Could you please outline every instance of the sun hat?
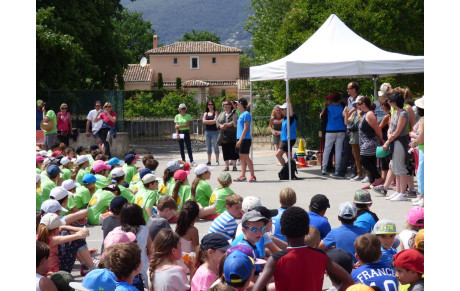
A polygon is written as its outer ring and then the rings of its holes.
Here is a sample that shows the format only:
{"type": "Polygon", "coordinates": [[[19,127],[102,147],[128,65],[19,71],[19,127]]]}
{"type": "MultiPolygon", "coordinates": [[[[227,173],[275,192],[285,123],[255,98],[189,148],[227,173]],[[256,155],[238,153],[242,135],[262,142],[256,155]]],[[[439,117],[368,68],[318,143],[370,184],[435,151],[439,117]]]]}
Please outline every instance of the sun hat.
{"type": "Polygon", "coordinates": [[[114,178],[121,177],[125,175],[125,173],[121,167],[116,167],[118,168],[114,168],[111,172],[111,178],[114,178]]]}
{"type": "Polygon", "coordinates": [[[418,273],[424,274],[424,257],[421,253],[416,250],[412,249],[406,249],[398,253],[393,256],[394,260],[394,267],[402,268],[412,270],[418,273]]]}
{"type": "Polygon", "coordinates": [[[48,151],[44,150],[42,150],[38,152],[39,155],[45,157],[45,158],[49,156],[48,153],[48,151]]]}
{"type": "Polygon", "coordinates": [[[118,228],[114,229],[108,233],[103,242],[104,246],[104,250],[105,249],[112,245],[119,243],[123,243],[132,242],[136,240],[136,236],[134,233],[130,232],[125,232],[118,228]]]}
{"type": "Polygon", "coordinates": [[[245,213],[251,210],[255,207],[258,206],[262,206],[261,201],[258,197],[252,196],[248,196],[244,198],[242,204],[242,209],[245,213]]]}
{"type": "Polygon", "coordinates": [[[226,281],[230,283],[240,283],[248,279],[251,275],[253,271],[254,267],[254,261],[249,257],[245,254],[239,251],[235,251],[226,257],[224,264],[223,270],[226,281]]]}
{"type": "Polygon", "coordinates": [[[94,162],[92,166],[92,170],[94,170],[96,174],[104,170],[110,170],[111,168],[111,166],[106,164],[105,162],[101,160],[98,160],[94,162]]]}
{"type": "Polygon", "coordinates": [[[110,159],[107,163],[109,165],[113,167],[113,166],[122,164],[122,162],[116,157],[114,157],[110,159]]]}
{"type": "Polygon", "coordinates": [[[43,162],[45,159],[43,156],[39,155],[37,156],[36,157],[36,164],[43,162]]]}
{"type": "Polygon", "coordinates": [[[387,91],[392,88],[390,84],[391,83],[384,83],[380,86],[380,90],[378,92],[378,96],[381,97],[385,94],[386,94],[387,91]]]}
{"type": "Polygon", "coordinates": [[[142,178],[143,185],[144,184],[148,184],[158,180],[154,174],[148,174],[146,175],[142,178]]]}
{"type": "Polygon", "coordinates": [[[90,160],[89,159],[88,156],[84,155],[81,155],[77,157],[76,162],[79,165],[81,165],[86,162],[90,160]]]}
{"type": "Polygon", "coordinates": [[[121,196],[117,196],[113,198],[110,203],[110,209],[121,209],[121,208],[124,204],[128,203],[128,201],[125,197],[121,196]]]}
{"type": "Polygon", "coordinates": [[[200,245],[202,250],[215,249],[221,250],[225,251],[231,247],[227,240],[222,234],[218,233],[214,232],[216,233],[209,233],[204,236],[201,240],[201,244],[200,245]]]}
{"type": "Polygon", "coordinates": [[[191,167],[189,163],[188,162],[184,162],[182,168],[184,171],[190,171],[191,167]]]}
{"type": "Polygon", "coordinates": [[[279,106],[280,109],[287,109],[287,103],[282,104],[284,105],[279,106]]]}
{"type": "Polygon", "coordinates": [[[348,219],[352,219],[356,217],[357,215],[357,210],[356,205],[350,202],[344,202],[339,205],[339,213],[338,213],[341,218],[348,219]]]}
{"type": "Polygon", "coordinates": [[[230,173],[226,172],[223,172],[219,175],[218,180],[219,182],[226,185],[227,184],[231,182],[232,180],[230,173]]]}
{"type": "Polygon", "coordinates": [[[424,208],[422,207],[412,207],[412,208],[408,210],[408,212],[406,216],[407,221],[412,225],[415,226],[424,226],[424,208]]]}
{"type": "Polygon", "coordinates": [[[97,182],[95,181],[100,181],[100,179],[96,177],[92,174],[85,174],[82,179],[82,183],[83,185],[87,185],[97,182]]]}
{"type": "Polygon", "coordinates": [[[260,259],[256,257],[255,253],[253,248],[248,245],[242,244],[237,244],[239,245],[232,246],[228,249],[226,250],[226,254],[228,255],[235,251],[239,251],[250,257],[254,262],[255,265],[259,264],[265,264],[266,262],[266,260],[260,259]]]}
{"type": "Polygon", "coordinates": [[[45,132],[49,132],[54,129],[54,123],[51,119],[46,122],[44,119],[40,122],[40,128],[45,132]]]}
{"type": "Polygon", "coordinates": [[[50,165],[47,169],[46,171],[48,175],[49,178],[55,178],[59,173],[63,173],[59,168],[58,166],[54,165],[50,165]]]}
{"type": "Polygon", "coordinates": [[[62,154],[62,151],[53,151],[51,156],[54,157],[56,157],[62,154]]]}
{"type": "Polygon", "coordinates": [[[47,213],[41,218],[40,223],[41,224],[43,224],[50,230],[56,229],[62,225],[62,222],[60,218],[57,214],[53,213],[47,213]]]}
{"type": "Polygon", "coordinates": [[[70,283],[69,286],[75,289],[75,290],[90,291],[111,290],[115,290],[116,286],[116,278],[115,274],[111,271],[107,269],[96,269],[89,272],[83,279],[81,283],[75,282],[70,283]]]}
{"type": "Polygon", "coordinates": [[[422,109],[424,109],[424,96],[422,96],[422,97],[416,100],[415,100],[414,104],[418,107],[422,109]]]}
{"type": "Polygon", "coordinates": [[[75,151],[76,151],[77,155],[78,154],[83,151],[86,151],[86,147],[82,146],[78,146],[75,151]]]}
{"type": "Polygon", "coordinates": [[[58,201],[53,199],[49,199],[42,202],[41,207],[40,209],[44,211],[46,213],[53,213],[59,210],[64,212],[68,212],[68,210],[62,207],[58,201]]]}
{"type": "MultiPolygon", "coordinates": [[[[71,179],[67,179],[62,182],[61,187],[63,187],[65,190],[70,191],[70,190],[75,188],[81,186],[80,184],[76,182],[71,179]]],[[[73,195],[72,193],[69,195],[73,195]]]]}
{"type": "Polygon", "coordinates": [[[348,291],[374,291],[374,289],[369,286],[366,285],[361,283],[357,283],[355,284],[350,286],[345,290],[348,291]]]}
{"type": "Polygon", "coordinates": [[[342,249],[334,248],[329,250],[326,253],[329,258],[333,261],[338,264],[350,274],[352,271],[354,266],[353,257],[349,252],[342,249]]]}
{"type": "Polygon", "coordinates": [[[324,97],[328,100],[329,100],[333,98],[334,94],[331,94],[324,97]]]}
{"type": "Polygon", "coordinates": [[[200,164],[195,167],[194,172],[197,176],[209,171],[213,170],[215,168],[211,167],[206,166],[208,165],[202,164],[200,164]]]}
{"type": "Polygon", "coordinates": [[[125,155],[124,160],[126,164],[130,165],[133,161],[134,160],[139,158],[139,155],[130,154],[126,154],[128,155],[125,155]]]}
{"type": "Polygon", "coordinates": [[[372,203],[371,195],[370,194],[367,190],[361,189],[357,191],[356,190],[354,197],[354,201],[352,201],[356,204],[368,204],[372,203]]]}
{"type": "Polygon", "coordinates": [[[99,149],[99,146],[95,144],[91,145],[90,146],[87,150],[88,151],[96,150],[99,149]]]}
{"type": "Polygon", "coordinates": [[[242,226],[245,222],[251,222],[263,220],[265,223],[269,222],[269,219],[264,216],[258,211],[254,210],[250,210],[243,215],[241,222],[242,226]]]}
{"type": "Polygon", "coordinates": [[[184,181],[187,177],[187,175],[191,172],[182,170],[177,170],[174,174],[174,179],[177,180],[182,181],[180,182],[184,181]]]}
{"type": "Polygon", "coordinates": [[[320,211],[324,210],[325,209],[330,208],[329,200],[325,195],[321,194],[316,194],[311,198],[310,205],[313,209],[320,211]]]}
{"type": "Polygon", "coordinates": [[[396,232],[396,227],[395,223],[387,219],[381,219],[375,224],[373,229],[373,233],[377,235],[380,234],[398,234],[397,230],[396,232]]]}
{"type": "Polygon", "coordinates": [[[170,172],[174,172],[178,170],[183,167],[183,165],[178,163],[177,161],[169,161],[166,165],[166,169],[170,172]]]}

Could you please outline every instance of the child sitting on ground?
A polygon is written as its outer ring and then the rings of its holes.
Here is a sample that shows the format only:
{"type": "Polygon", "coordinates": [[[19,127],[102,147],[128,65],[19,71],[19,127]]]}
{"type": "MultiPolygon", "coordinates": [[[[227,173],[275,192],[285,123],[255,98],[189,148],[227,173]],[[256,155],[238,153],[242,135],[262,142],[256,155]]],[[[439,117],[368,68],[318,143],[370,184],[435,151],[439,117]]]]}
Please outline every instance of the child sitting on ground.
{"type": "Polygon", "coordinates": [[[135,194],[133,198],[133,202],[142,208],[143,212],[144,219],[146,223],[153,213],[152,209],[154,205],[157,200],[158,180],[155,175],[151,174],[146,174],[141,180],[144,186],[135,194]]]}
{"type": "Polygon", "coordinates": [[[126,174],[125,177],[125,182],[129,184],[134,176],[138,173],[138,169],[135,165],[139,157],[138,155],[130,154],[126,154],[124,158],[125,164],[123,165],[123,169],[126,174]]]}
{"type": "Polygon", "coordinates": [[[226,197],[229,195],[234,193],[235,192],[228,187],[232,184],[232,179],[230,174],[227,172],[223,172],[218,176],[218,181],[220,185],[214,190],[209,200],[209,205],[215,205],[216,207],[216,213],[223,213],[225,210],[225,205],[226,197]]]}
{"type": "Polygon", "coordinates": [[[211,186],[205,181],[211,179],[211,171],[213,168],[208,166],[204,164],[200,164],[195,167],[194,172],[196,177],[192,183],[191,188],[191,196],[193,200],[197,202],[203,207],[209,206],[209,201],[211,197],[212,192],[211,186]]]}
{"type": "Polygon", "coordinates": [[[121,167],[117,167],[112,170],[110,174],[111,180],[111,184],[116,184],[120,190],[120,195],[124,197],[128,202],[132,203],[134,199],[134,196],[130,189],[123,186],[125,179],[125,173],[122,169],[121,167]]]}
{"type": "Polygon", "coordinates": [[[407,290],[412,291],[424,291],[424,281],[423,277],[424,271],[424,256],[417,251],[413,249],[407,249],[397,253],[394,257],[394,265],[396,268],[396,277],[402,285],[409,284],[412,286],[407,290]]]}
{"type": "MultiPolygon", "coordinates": [[[[340,249],[339,249],[333,248],[335,249],[328,250],[326,253],[329,258],[330,259],[334,262],[341,266],[347,273],[351,274],[351,273],[353,269],[353,259],[351,255],[347,251],[340,249]]],[[[326,291],[337,291],[340,287],[342,283],[339,279],[338,279],[331,273],[327,270],[326,271],[326,272],[328,276],[331,281],[332,285],[329,289],[325,290],[326,291]]],[[[311,225],[310,227],[310,232],[311,230],[311,225]]]]}
{"type": "Polygon", "coordinates": [[[278,214],[270,220],[272,220],[272,227],[271,232],[273,236],[285,242],[287,242],[287,241],[285,236],[281,234],[280,227],[280,220],[282,215],[286,209],[292,206],[296,203],[296,195],[295,191],[291,188],[287,187],[287,188],[282,189],[279,195],[279,201],[281,205],[281,206],[278,210],[278,214]]]}
{"type": "Polygon", "coordinates": [[[312,197],[310,202],[308,214],[310,219],[310,224],[316,227],[320,233],[321,239],[324,239],[331,230],[330,224],[325,216],[327,210],[330,206],[328,198],[322,194],[317,194],[312,197]]]}
{"type": "MultiPolygon", "coordinates": [[[[128,202],[125,197],[119,196],[114,198],[113,198],[111,202],[110,203],[110,214],[103,221],[101,229],[103,230],[103,242],[106,237],[108,233],[112,231],[115,227],[117,227],[121,225],[120,218],[120,213],[122,208],[124,204],[128,203],[128,202]]],[[[102,243],[101,249],[101,253],[103,253],[104,249],[104,243],[102,243]]]]}
{"type": "Polygon", "coordinates": [[[171,196],[164,196],[159,199],[157,205],[157,209],[158,213],[151,216],[148,220],[146,225],[149,231],[149,234],[152,240],[153,241],[160,230],[164,228],[167,229],[171,229],[170,225],[168,221],[170,219],[176,215],[177,207],[176,203],[171,196]]]}
{"type": "Polygon", "coordinates": [[[245,254],[239,251],[234,251],[226,257],[223,267],[223,270],[225,282],[222,283],[241,291],[246,290],[250,284],[253,280],[254,274],[254,269],[255,265],[253,260],[245,254]]]}
{"type": "Polygon", "coordinates": [[[47,244],[41,241],[36,241],[36,290],[48,290],[52,291],[57,290],[55,284],[47,276],[47,272],[46,272],[49,261],[50,249],[47,244]]]}
{"type": "Polygon", "coordinates": [[[370,211],[370,207],[372,206],[372,201],[370,193],[366,190],[359,190],[355,192],[354,199],[353,203],[357,206],[357,218],[353,225],[361,227],[367,230],[368,233],[372,232],[375,224],[379,220],[377,216],[374,212],[370,211]]]}
{"type": "Polygon", "coordinates": [[[75,165],[73,161],[67,157],[63,157],[60,161],[61,167],[60,167],[63,173],[60,177],[64,180],[71,179],[72,173],[72,169],[74,166],[75,165]]]}
{"type": "Polygon", "coordinates": [[[236,194],[229,194],[226,199],[225,206],[226,210],[215,219],[212,223],[209,230],[210,233],[215,232],[220,233],[225,236],[227,240],[233,239],[238,225],[235,219],[240,219],[242,216],[242,204],[243,198],[236,194]]]}
{"type": "Polygon", "coordinates": [[[74,196],[74,200],[77,208],[81,210],[86,208],[92,196],[95,192],[96,191],[95,184],[98,179],[92,174],[87,173],[89,174],[85,174],[82,178],[82,185],[76,188],[76,192],[74,196]]]}
{"type": "MultiPolygon", "coordinates": [[[[157,168],[159,163],[155,160],[151,159],[144,160],[144,157],[143,159],[144,169],[140,170],[133,178],[131,182],[129,183],[129,187],[133,192],[135,195],[143,186],[143,184],[141,180],[144,175],[147,174],[155,174],[157,168]],[[143,173],[141,176],[141,172],[143,173]]],[[[162,184],[162,179],[158,178],[160,184],[162,184]]]]}
{"type": "Polygon", "coordinates": [[[83,155],[84,156],[79,156],[76,160],[76,165],[73,170],[72,176],[71,178],[75,181],[80,184],[82,184],[82,179],[85,174],[89,174],[90,170],[90,162],[87,156],[83,155]]]}
{"type": "Polygon", "coordinates": [[[132,285],[134,277],[139,274],[142,266],[141,263],[141,251],[137,243],[131,242],[127,243],[121,243],[115,244],[107,248],[104,253],[104,266],[106,268],[114,273],[117,279],[116,287],[115,291],[119,290],[128,291],[138,291],[138,289],[132,285]]]}
{"type": "Polygon", "coordinates": [[[174,178],[175,182],[174,186],[172,188],[171,196],[176,202],[178,206],[178,211],[180,212],[185,201],[191,200],[191,188],[188,184],[187,175],[191,172],[182,170],[177,170],[174,174],[174,178]]]}
{"type": "Polygon", "coordinates": [[[169,161],[167,164],[162,178],[163,182],[159,187],[159,191],[158,192],[159,198],[166,195],[170,196],[172,191],[172,189],[174,186],[174,174],[175,172],[183,167],[183,164],[181,164],[176,161],[169,161]]]}
{"type": "Polygon", "coordinates": [[[105,187],[110,184],[111,180],[108,177],[111,166],[107,165],[103,161],[99,160],[100,161],[95,161],[92,166],[90,173],[94,175],[98,179],[95,186],[96,190],[101,189],[105,187]]]}
{"type": "Polygon", "coordinates": [[[355,282],[364,284],[372,287],[376,286],[380,288],[380,290],[394,291],[398,291],[398,281],[395,276],[394,271],[388,264],[380,261],[379,260],[382,254],[381,247],[382,247],[381,242],[378,237],[374,234],[367,233],[358,237],[355,241],[354,245],[356,252],[355,256],[358,262],[359,267],[351,272],[352,276],[355,282]]]}
{"type": "Polygon", "coordinates": [[[266,264],[263,271],[254,286],[253,291],[261,291],[274,276],[276,290],[322,290],[324,275],[326,270],[333,274],[342,284],[339,290],[346,290],[346,288],[353,284],[352,278],[344,269],[334,262],[323,252],[316,249],[310,248],[304,244],[305,236],[309,231],[309,217],[306,211],[299,207],[293,206],[285,210],[281,218],[281,233],[286,236],[288,243],[288,249],[271,255],[266,264]]]}
{"type": "MultiPolygon", "coordinates": [[[[185,202],[181,211],[178,218],[176,226],[175,231],[181,237],[180,239],[182,251],[186,253],[191,253],[196,249],[199,244],[199,234],[198,230],[194,225],[198,218],[199,212],[199,208],[198,203],[192,200],[190,200],[185,202]]],[[[191,268],[191,264],[186,265],[182,265],[183,261],[181,259],[178,263],[184,267],[189,274],[191,268]]]]}
{"type": "Polygon", "coordinates": [[[383,219],[375,224],[374,228],[373,233],[377,236],[381,243],[381,252],[382,254],[379,263],[383,263],[388,265],[393,268],[393,257],[397,252],[397,250],[393,248],[393,246],[397,232],[396,231],[396,225],[391,220],[383,219]]]}
{"type": "Polygon", "coordinates": [[[408,243],[413,234],[416,234],[419,230],[424,228],[424,207],[413,207],[408,210],[406,217],[407,221],[406,225],[406,229],[405,229],[399,233],[399,237],[402,243],[401,246],[401,250],[408,249],[410,248],[408,243]]]}
{"type": "Polygon", "coordinates": [[[116,185],[112,184],[102,189],[97,190],[92,196],[88,204],[87,210],[88,212],[88,221],[90,225],[98,225],[102,224],[102,218],[109,214],[105,214],[109,210],[112,199],[120,194],[119,189],[116,185]]]}

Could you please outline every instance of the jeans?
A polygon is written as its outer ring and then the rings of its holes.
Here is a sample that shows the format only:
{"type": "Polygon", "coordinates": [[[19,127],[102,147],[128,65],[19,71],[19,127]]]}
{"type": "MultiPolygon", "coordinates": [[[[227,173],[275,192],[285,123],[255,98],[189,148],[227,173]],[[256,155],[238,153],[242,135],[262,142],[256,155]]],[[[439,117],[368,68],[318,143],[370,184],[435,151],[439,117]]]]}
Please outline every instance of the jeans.
{"type": "Polygon", "coordinates": [[[345,136],[345,132],[326,132],[326,142],[323,155],[323,159],[322,163],[324,171],[326,168],[328,159],[332,148],[334,144],[335,146],[335,171],[338,172],[339,170],[341,159],[341,153],[345,136]]]}
{"type": "Polygon", "coordinates": [[[188,155],[191,163],[192,161],[193,163],[193,157],[192,153],[191,144],[190,135],[188,131],[179,131],[179,134],[184,134],[184,138],[179,140],[178,141],[179,144],[181,157],[183,162],[187,161],[185,159],[184,142],[185,140],[185,145],[187,149],[188,155]]]}
{"type": "Polygon", "coordinates": [[[44,143],[46,150],[50,150],[51,148],[55,143],[57,136],[57,132],[53,133],[47,134],[45,132],[44,137],[44,143]]]}
{"type": "Polygon", "coordinates": [[[212,152],[212,147],[214,148],[214,152],[215,154],[219,154],[219,148],[217,144],[218,132],[219,131],[205,131],[206,144],[207,150],[207,154],[211,154],[212,152]]]}
{"type": "MultiPolygon", "coordinates": [[[[338,174],[344,177],[347,172],[348,164],[351,158],[352,152],[352,148],[349,142],[350,139],[348,134],[346,134],[344,140],[343,151],[342,149],[341,156],[341,162],[339,166],[338,174]]],[[[357,174],[356,168],[355,167],[353,173],[357,174]]]]}
{"type": "Polygon", "coordinates": [[[417,175],[416,174],[417,179],[418,191],[423,197],[424,193],[424,151],[419,150],[419,157],[417,175]]]}

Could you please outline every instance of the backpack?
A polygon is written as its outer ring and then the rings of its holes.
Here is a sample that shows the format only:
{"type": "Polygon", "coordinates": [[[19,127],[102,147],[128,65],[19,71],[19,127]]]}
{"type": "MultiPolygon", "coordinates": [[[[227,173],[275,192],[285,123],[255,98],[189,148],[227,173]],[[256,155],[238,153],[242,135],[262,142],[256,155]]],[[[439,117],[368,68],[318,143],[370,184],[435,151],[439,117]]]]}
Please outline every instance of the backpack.
{"type": "MultiPolygon", "coordinates": [[[[289,163],[286,163],[281,169],[278,174],[280,180],[289,180],[289,163]]],[[[298,177],[294,174],[297,173],[298,173],[296,165],[296,162],[293,160],[291,160],[291,179],[294,180],[298,180],[298,177]]]]}

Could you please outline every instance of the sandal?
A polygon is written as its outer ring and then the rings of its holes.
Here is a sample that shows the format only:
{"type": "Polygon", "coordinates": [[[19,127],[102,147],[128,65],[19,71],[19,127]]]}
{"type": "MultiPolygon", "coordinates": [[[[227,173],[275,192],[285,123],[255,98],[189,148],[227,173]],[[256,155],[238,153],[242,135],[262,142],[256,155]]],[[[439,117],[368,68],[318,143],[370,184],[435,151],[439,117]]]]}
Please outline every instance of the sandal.
{"type": "Polygon", "coordinates": [[[222,170],[225,171],[229,171],[229,167],[226,167],[222,170]]]}
{"type": "Polygon", "coordinates": [[[237,171],[237,167],[235,165],[232,170],[233,171],[237,171]]]}

